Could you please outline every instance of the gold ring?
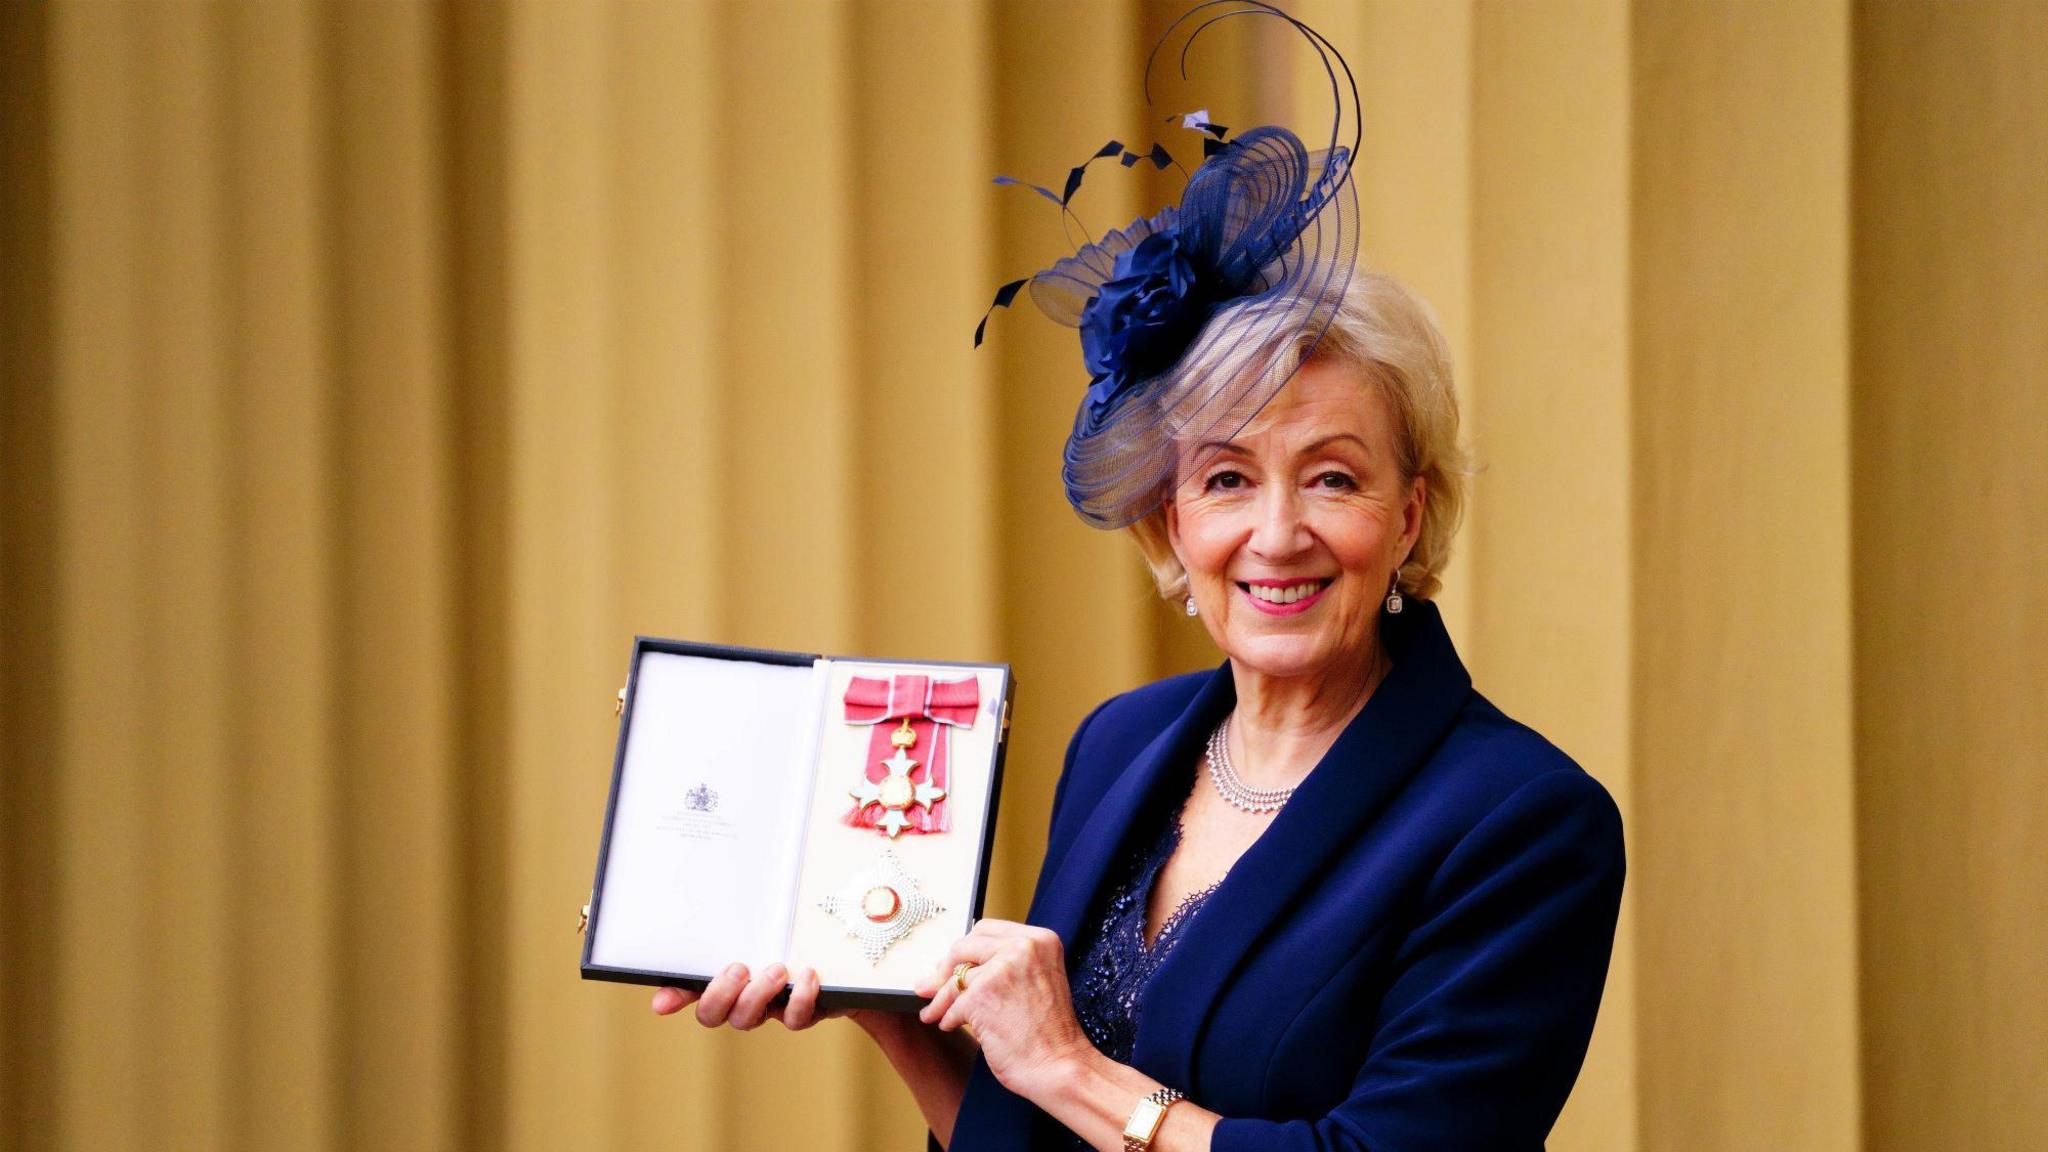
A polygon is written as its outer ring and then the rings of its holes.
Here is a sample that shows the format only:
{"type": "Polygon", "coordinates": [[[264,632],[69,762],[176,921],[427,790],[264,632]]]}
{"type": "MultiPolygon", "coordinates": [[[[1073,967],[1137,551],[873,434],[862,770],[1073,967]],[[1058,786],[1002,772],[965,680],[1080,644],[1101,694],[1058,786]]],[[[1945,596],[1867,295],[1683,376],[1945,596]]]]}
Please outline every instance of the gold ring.
{"type": "Polygon", "coordinates": [[[965,974],[977,965],[971,962],[963,962],[955,966],[953,973],[953,981],[958,991],[966,992],[965,974]]]}

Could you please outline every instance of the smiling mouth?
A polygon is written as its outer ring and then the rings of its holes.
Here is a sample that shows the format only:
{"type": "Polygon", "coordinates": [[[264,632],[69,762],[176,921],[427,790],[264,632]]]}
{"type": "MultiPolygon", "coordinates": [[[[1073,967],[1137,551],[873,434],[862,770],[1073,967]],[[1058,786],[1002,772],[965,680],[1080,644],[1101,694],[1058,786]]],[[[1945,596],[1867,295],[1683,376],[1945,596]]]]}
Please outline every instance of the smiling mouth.
{"type": "Polygon", "coordinates": [[[1332,579],[1310,579],[1283,585],[1253,584],[1239,581],[1236,585],[1252,599],[1262,605],[1285,607],[1313,599],[1332,583],[1332,579]]]}

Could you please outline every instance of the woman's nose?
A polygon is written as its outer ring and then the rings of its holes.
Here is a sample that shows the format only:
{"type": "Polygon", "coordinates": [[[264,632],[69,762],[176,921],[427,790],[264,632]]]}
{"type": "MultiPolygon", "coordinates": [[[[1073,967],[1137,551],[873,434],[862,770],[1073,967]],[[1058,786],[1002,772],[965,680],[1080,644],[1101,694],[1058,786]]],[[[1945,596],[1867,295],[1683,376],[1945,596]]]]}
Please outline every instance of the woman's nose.
{"type": "Polygon", "coordinates": [[[1297,555],[1309,546],[1310,539],[1303,516],[1300,493],[1291,485],[1272,484],[1266,486],[1261,495],[1258,511],[1258,517],[1250,543],[1251,552],[1263,559],[1278,560],[1297,555]]]}

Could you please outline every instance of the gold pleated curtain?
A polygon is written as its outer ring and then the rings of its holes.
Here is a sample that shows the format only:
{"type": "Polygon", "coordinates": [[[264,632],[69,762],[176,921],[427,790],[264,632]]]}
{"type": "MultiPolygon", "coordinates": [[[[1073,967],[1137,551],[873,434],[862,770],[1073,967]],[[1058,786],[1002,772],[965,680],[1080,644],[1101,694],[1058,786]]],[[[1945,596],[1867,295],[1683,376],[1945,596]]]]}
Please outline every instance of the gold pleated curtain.
{"type": "MultiPolygon", "coordinates": [[[[1027,314],[999,314],[981,351],[968,338],[990,291],[1063,250],[1049,204],[987,182],[998,171],[1052,183],[1099,142],[1178,133],[1137,96],[1143,54],[1180,3],[78,3],[0,7],[0,882],[0,1146],[10,1149],[917,1149],[924,1128],[907,1094],[852,1026],[716,1034],[647,1013],[645,990],[579,981],[575,921],[591,877],[615,731],[611,708],[634,632],[820,651],[1009,660],[1021,687],[989,912],[1020,917],[1035,878],[1060,750],[1083,710],[1111,693],[1218,658],[1197,625],[1158,605],[1128,544],[1084,528],[1062,502],[1056,459],[1082,383],[1071,335],[1027,314]]],[[[1364,256],[1422,291],[1451,335],[1481,476],[1443,602],[1481,689],[1578,758],[1624,805],[1632,868],[1607,1001],[1555,1149],[2023,1150],[2048,1133],[2048,521],[2048,3],[1326,0],[1289,5],[1345,50],[1364,96],[1364,256]]],[[[1219,123],[1318,115],[1299,49],[1264,33],[1218,33],[1194,61],[1219,123]]],[[[1177,181],[1102,167],[1078,204],[1097,233],[1173,195],[1177,181]]]]}

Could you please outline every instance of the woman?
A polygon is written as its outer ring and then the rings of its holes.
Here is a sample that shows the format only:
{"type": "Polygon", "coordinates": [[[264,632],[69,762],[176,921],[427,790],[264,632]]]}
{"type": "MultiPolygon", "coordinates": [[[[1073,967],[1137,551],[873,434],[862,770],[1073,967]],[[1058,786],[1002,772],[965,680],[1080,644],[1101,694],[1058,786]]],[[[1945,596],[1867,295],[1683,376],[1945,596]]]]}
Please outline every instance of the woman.
{"type": "MultiPolygon", "coordinates": [[[[1168,679],[1104,702],[1078,728],[1056,788],[1046,855],[1026,922],[981,920],[917,989],[931,999],[917,1016],[851,1012],[906,1080],[939,1146],[958,1152],[1004,1149],[1539,1149],[1576,1076],[1599,1004],[1624,875],[1620,818],[1606,791],[1565,756],[1475,693],[1432,603],[1463,499],[1456,410],[1443,341],[1424,309],[1388,278],[1353,275],[1346,219],[1350,148],[1309,155],[1282,129],[1241,133],[1198,168],[1180,202],[1032,278],[1033,301],[1081,329],[1093,381],[1066,452],[1068,495],[1089,522],[1130,528],[1163,591],[1198,616],[1229,660],[1216,671],[1168,679]]],[[[696,1001],[700,1023],[805,1028],[816,1020],[816,973],[772,966],[752,980],[738,967],[713,980],[696,1001]]],[[[692,996],[664,988],[654,1010],[677,1012],[692,996]]]]}

